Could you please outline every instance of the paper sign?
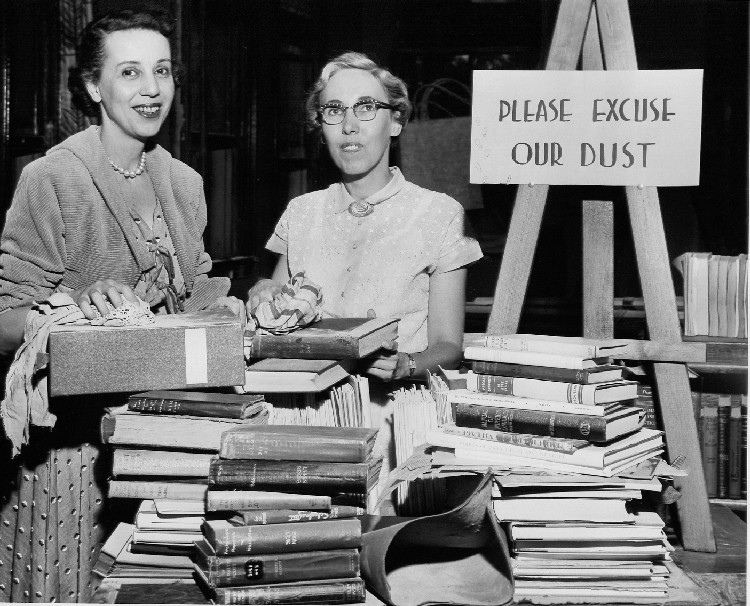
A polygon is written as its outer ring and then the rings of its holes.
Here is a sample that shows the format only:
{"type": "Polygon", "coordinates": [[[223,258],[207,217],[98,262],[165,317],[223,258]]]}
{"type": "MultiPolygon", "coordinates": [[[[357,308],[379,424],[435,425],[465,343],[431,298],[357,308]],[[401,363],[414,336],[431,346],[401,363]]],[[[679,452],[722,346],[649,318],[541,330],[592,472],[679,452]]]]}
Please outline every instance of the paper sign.
{"type": "Polygon", "coordinates": [[[703,70],[563,71],[506,71],[474,71],[472,114],[472,137],[470,177],[472,183],[515,183],[609,185],[687,186],[699,184],[702,84],[703,70]]]}

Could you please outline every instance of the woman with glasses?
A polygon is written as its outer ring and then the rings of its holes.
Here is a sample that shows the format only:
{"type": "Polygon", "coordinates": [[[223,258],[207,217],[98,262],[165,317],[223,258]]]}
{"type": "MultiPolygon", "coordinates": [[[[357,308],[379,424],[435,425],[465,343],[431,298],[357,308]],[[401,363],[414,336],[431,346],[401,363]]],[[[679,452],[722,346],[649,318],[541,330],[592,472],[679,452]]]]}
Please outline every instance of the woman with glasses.
{"type": "Polygon", "coordinates": [[[259,303],[273,297],[290,276],[304,270],[308,278],[322,287],[324,316],[363,317],[372,309],[377,317],[399,318],[398,342],[370,358],[358,370],[385,381],[426,377],[426,370],[455,367],[461,359],[464,319],[464,296],[467,266],[483,256],[476,241],[465,235],[462,206],[447,195],[427,190],[409,182],[389,161],[390,144],[406,125],[411,108],[405,83],[361,53],[346,52],[325,65],[306,102],[309,127],[320,133],[331,157],[340,172],[341,180],[326,189],[306,194],[290,201],[266,247],[280,255],[272,279],[258,282],[249,292],[248,311],[252,313],[259,303]]]}

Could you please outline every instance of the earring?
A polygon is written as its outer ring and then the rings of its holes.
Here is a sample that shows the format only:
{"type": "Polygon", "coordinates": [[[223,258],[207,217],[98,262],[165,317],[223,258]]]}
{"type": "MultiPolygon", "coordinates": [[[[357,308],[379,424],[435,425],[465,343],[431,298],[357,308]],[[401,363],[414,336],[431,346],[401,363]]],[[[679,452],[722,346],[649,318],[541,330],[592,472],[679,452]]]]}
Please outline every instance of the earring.
{"type": "Polygon", "coordinates": [[[321,133],[320,138],[320,143],[322,144],[326,144],[326,142],[325,138],[321,133]]]}

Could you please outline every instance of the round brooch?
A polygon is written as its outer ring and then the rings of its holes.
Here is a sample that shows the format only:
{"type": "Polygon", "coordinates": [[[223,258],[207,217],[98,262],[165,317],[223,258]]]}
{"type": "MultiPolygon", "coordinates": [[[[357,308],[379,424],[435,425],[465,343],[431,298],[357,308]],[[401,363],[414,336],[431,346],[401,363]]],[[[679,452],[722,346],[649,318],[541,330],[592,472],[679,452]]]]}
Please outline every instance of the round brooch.
{"type": "Polygon", "coordinates": [[[356,217],[363,217],[368,215],[372,213],[374,209],[374,206],[367,202],[362,200],[358,201],[355,201],[350,204],[348,208],[349,213],[356,217]]]}

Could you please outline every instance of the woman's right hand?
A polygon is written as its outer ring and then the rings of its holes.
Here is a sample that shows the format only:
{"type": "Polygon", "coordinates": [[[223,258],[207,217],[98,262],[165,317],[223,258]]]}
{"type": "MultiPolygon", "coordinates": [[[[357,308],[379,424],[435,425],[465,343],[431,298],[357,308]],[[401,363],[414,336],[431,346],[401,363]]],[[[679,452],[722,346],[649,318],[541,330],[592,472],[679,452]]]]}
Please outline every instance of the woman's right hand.
{"type": "Polygon", "coordinates": [[[283,285],[271,279],[260,279],[248,292],[246,308],[248,315],[254,312],[257,307],[263,302],[272,300],[275,296],[281,292],[283,285]]]}
{"type": "Polygon", "coordinates": [[[107,279],[98,281],[87,287],[71,292],[70,295],[79,307],[87,319],[92,320],[96,318],[96,309],[102,317],[108,315],[110,311],[106,304],[105,299],[109,301],[115,308],[121,307],[126,299],[132,303],[137,303],[138,299],[131,287],[114,280],[107,279]]]}

